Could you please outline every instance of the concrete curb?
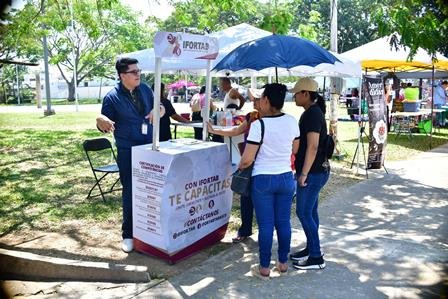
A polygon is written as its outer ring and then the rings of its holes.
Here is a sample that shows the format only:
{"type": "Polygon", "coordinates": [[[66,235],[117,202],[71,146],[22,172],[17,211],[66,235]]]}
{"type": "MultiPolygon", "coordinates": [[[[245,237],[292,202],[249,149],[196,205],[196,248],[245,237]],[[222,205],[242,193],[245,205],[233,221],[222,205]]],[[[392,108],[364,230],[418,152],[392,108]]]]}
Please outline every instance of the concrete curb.
{"type": "Polygon", "coordinates": [[[110,282],[150,282],[150,276],[146,266],[140,266],[121,264],[114,264],[102,262],[90,262],[49,257],[21,251],[8,250],[0,248],[0,279],[7,279],[48,280],[94,281],[97,282],[105,281],[110,282]]]}

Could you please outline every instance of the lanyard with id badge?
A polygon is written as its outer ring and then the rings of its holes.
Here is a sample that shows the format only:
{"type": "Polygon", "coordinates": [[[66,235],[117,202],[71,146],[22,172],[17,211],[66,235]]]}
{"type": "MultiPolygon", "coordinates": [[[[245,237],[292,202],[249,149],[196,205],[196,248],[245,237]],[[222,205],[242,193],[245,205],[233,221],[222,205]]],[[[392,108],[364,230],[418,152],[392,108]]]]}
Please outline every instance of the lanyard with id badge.
{"type": "Polygon", "coordinates": [[[142,135],[148,135],[148,124],[146,119],[145,119],[142,124],[141,127],[141,131],[142,135]]]}

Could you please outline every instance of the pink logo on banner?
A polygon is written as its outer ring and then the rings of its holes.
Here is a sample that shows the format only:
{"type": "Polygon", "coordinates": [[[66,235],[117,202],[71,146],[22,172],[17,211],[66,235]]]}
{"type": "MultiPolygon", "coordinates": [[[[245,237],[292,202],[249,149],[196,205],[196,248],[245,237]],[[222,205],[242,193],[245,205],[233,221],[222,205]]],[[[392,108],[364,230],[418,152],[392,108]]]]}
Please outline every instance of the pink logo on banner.
{"type": "Polygon", "coordinates": [[[173,50],[173,54],[177,56],[180,56],[181,54],[181,49],[179,44],[179,40],[178,37],[173,36],[172,34],[168,34],[167,38],[168,42],[172,45],[174,45],[173,50]]]}

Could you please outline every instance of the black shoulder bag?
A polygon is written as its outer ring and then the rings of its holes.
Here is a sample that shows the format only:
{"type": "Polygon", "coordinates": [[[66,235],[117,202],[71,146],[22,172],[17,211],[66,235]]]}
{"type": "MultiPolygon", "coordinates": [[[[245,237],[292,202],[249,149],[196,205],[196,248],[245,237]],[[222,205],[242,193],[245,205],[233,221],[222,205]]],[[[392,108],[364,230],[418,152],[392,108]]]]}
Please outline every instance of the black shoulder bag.
{"type": "Polygon", "coordinates": [[[259,121],[261,126],[261,136],[260,145],[256,153],[254,161],[250,166],[242,170],[238,169],[232,174],[231,189],[232,191],[243,196],[250,196],[251,188],[250,189],[251,182],[251,178],[254,165],[257,156],[261,146],[263,142],[264,134],[265,129],[263,120],[260,117],[259,121]]]}

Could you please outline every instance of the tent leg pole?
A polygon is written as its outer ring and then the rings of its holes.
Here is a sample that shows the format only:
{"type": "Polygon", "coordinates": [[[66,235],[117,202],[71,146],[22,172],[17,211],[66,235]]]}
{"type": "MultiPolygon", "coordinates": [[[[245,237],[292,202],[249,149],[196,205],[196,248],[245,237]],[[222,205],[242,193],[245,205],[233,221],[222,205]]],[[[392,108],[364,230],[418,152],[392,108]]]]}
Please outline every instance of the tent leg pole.
{"type": "Polygon", "coordinates": [[[154,86],[154,94],[153,117],[153,130],[152,134],[153,139],[152,150],[157,151],[159,150],[159,138],[160,116],[160,111],[161,87],[161,69],[162,57],[155,57],[155,63],[154,86]]]}
{"type": "Polygon", "coordinates": [[[434,64],[432,67],[432,78],[431,87],[432,93],[431,91],[432,96],[431,105],[431,127],[430,136],[429,149],[432,149],[432,139],[434,123],[433,115],[434,103],[434,64]]]}
{"type": "Polygon", "coordinates": [[[209,120],[210,110],[210,106],[211,86],[211,76],[210,72],[211,68],[211,60],[207,60],[206,81],[206,99],[205,112],[204,109],[201,110],[203,119],[203,125],[202,140],[206,142],[208,135],[208,130],[207,123],[209,120]]]}

